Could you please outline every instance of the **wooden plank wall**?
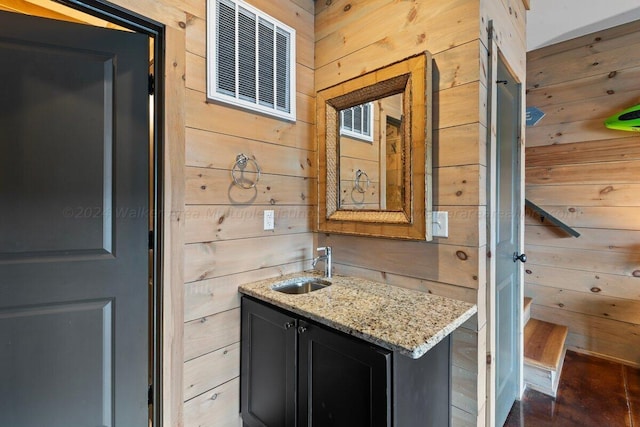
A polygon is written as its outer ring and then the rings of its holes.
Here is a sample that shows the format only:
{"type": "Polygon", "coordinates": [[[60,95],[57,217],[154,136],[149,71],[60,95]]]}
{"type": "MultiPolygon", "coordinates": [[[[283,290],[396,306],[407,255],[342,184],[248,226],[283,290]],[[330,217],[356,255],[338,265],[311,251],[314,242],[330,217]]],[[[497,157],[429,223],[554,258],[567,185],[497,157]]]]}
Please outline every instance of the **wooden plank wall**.
{"type": "Polygon", "coordinates": [[[315,127],[313,0],[248,0],[252,5],[296,29],[297,122],[293,123],[206,101],[205,87],[206,83],[206,0],[191,0],[192,7],[186,11],[186,114],[185,207],[184,259],[184,426],[189,427],[239,425],[239,360],[240,318],[238,284],[310,268],[313,240],[313,218],[316,202],[315,127]],[[247,190],[232,185],[231,169],[239,152],[257,161],[263,173],[255,189],[247,190]],[[275,210],[275,231],[263,231],[263,212],[266,208],[275,210]]]}
{"type": "Polygon", "coordinates": [[[526,265],[526,295],[533,297],[532,315],[537,318],[569,326],[568,346],[640,367],[640,197],[640,134],[606,129],[603,124],[604,119],[640,102],[640,53],[640,22],[631,23],[530,52],[528,56],[528,89],[527,104],[542,109],[547,115],[535,126],[527,129],[526,170],[526,197],[581,232],[580,238],[569,237],[555,227],[542,224],[534,215],[526,218],[526,251],[529,260],[526,265]]]}
{"type": "Polygon", "coordinates": [[[486,244],[486,106],[487,38],[486,23],[491,19],[505,25],[498,25],[504,31],[505,49],[512,53],[520,75],[524,81],[524,5],[519,1],[482,2],[473,0],[402,2],[386,0],[336,0],[316,3],[316,89],[319,90],[429,49],[434,58],[433,133],[433,198],[434,210],[449,211],[449,238],[436,238],[431,242],[411,242],[361,237],[318,234],[318,244],[333,246],[336,271],[477,303],[480,314],[454,334],[454,355],[453,426],[485,425],[486,421],[486,244]]]}
{"type": "MultiPolygon", "coordinates": [[[[484,106],[485,91],[479,81],[481,65],[487,60],[480,55],[479,31],[480,3],[472,0],[403,2],[384,0],[335,0],[316,3],[316,90],[321,90],[364,73],[428,50],[434,55],[433,121],[434,125],[433,194],[434,209],[449,211],[450,237],[427,243],[338,235],[318,234],[318,245],[332,245],[336,273],[354,275],[477,303],[479,289],[483,289],[485,253],[481,248],[485,245],[484,223],[479,213],[485,201],[484,106]]],[[[477,318],[454,335],[454,425],[476,425],[479,409],[477,392],[478,356],[477,318]]]]}

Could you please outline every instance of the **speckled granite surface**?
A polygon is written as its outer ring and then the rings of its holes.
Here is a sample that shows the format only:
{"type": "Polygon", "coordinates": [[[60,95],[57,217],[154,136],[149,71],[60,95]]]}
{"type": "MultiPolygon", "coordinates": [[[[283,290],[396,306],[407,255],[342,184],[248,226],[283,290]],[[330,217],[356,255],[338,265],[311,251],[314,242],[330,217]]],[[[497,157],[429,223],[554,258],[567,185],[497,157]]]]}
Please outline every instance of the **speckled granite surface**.
{"type": "Polygon", "coordinates": [[[246,284],[239,287],[241,293],[254,297],[336,329],[415,359],[420,357],[477,312],[476,305],[456,300],[353,277],[335,276],[331,279],[332,285],[326,288],[300,295],[285,294],[271,289],[277,283],[297,277],[321,277],[311,272],[293,274],[246,284]]]}

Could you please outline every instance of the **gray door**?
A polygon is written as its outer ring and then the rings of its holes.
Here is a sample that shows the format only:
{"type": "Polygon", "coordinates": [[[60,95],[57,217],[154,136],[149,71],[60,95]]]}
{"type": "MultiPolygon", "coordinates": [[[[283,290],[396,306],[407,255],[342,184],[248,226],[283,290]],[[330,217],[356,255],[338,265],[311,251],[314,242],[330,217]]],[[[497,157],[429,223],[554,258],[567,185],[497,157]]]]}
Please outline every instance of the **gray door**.
{"type": "Polygon", "coordinates": [[[0,17],[0,235],[0,426],[23,427],[46,427],[147,426],[148,346],[148,282],[148,154],[149,150],[148,73],[148,36],[1,12],[0,17]]]}
{"type": "Polygon", "coordinates": [[[518,296],[520,287],[519,266],[514,260],[514,254],[519,251],[520,201],[520,141],[519,137],[520,121],[520,87],[506,68],[502,60],[498,58],[497,106],[496,129],[497,127],[496,192],[497,220],[496,235],[496,335],[496,425],[502,426],[513,403],[519,396],[520,373],[518,336],[521,326],[518,296]]]}

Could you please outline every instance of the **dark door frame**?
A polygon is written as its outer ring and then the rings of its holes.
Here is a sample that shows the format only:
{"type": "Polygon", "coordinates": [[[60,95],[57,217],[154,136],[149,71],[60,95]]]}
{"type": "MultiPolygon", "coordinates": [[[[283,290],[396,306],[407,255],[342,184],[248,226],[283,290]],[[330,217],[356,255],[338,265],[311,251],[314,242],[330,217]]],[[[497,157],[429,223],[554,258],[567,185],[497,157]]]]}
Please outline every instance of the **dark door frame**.
{"type": "Polygon", "coordinates": [[[151,275],[152,285],[151,334],[153,367],[151,365],[152,379],[149,389],[149,403],[153,406],[150,415],[154,426],[162,426],[163,381],[162,374],[163,337],[161,331],[163,309],[162,268],[162,232],[164,225],[162,211],[163,201],[163,160],[165,155],[164,132],[164,75],[166,35],[164,25],[158,22],[103,0],[52,0],[54,1],[121,26],[154,39],[153,80],[150,76],[150,93],[154,94],[153,148],[152,159],[153,176],[151,185],[153,200],[148,213],[153,216],[153,229],[149,237],[149,248],[153,250],[151,275]]]}

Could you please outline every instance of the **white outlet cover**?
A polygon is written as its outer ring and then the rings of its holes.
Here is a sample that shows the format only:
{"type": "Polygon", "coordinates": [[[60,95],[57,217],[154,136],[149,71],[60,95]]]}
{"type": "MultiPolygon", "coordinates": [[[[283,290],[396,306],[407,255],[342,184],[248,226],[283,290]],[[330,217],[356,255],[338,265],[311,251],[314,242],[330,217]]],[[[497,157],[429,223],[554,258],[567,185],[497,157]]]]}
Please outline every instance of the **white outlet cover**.
{"type": "Polygon", "coordinates": [[[441,237],[448,238],[448,211],[432,211],[432,233],[434,237],[441,237]]]}
{"type": "Polygon", "coordinates": [[[274,230],[274,226],[275,218],[274,210],[264,210],[263,223],[263,228],[265,231],[269,231],[274,230]]]}

